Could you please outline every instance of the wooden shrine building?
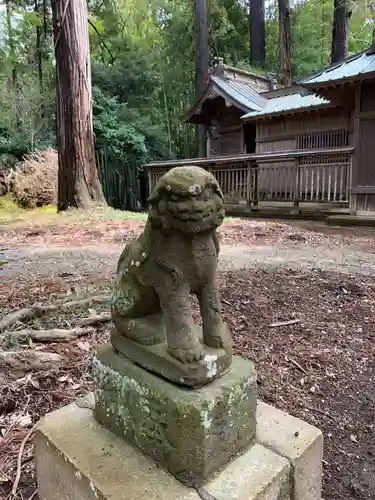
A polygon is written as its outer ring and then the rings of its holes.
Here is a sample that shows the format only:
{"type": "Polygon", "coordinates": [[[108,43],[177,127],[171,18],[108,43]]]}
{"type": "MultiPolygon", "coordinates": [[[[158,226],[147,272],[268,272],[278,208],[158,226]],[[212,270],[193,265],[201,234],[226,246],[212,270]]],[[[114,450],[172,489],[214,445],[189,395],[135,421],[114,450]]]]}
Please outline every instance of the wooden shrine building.
{"type": "Polygon", "coordinates": [[[212,171],[221,184],[227,204],[246,205],[256,208],[263,204],[282,202],[295,208],[308,204],[323,205],[329,210],[342,209],[359,214],[375,211],[375,162],[371,148],[371,143],[375,134],[375,46],[365,52],[355,55],[340,63],[328,67],[288,88],[276,88],[275,81],[269,76],[247,72],[224,65],[222,61],[210,69],[206,90],[187,113],[185,118],[188,122],[204,124],[206,129],[207,157],[151,163],[147,165],[150,189],[165,171],[177,165],[199,165],[212,171]]]}

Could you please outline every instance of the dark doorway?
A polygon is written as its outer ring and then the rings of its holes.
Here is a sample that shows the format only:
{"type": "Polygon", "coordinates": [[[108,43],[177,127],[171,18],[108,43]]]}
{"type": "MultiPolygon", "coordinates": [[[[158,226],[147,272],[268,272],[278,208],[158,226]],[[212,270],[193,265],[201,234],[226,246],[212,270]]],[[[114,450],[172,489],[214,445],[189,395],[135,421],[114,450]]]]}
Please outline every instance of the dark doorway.
{"type": "Polygon", "coordinates": [[[256,125],[253,123],[245,123],[243,126],[244,134],[244,138],[245,150],[246,154],[250,154],[255,153],[256,149],[256,125]]]}

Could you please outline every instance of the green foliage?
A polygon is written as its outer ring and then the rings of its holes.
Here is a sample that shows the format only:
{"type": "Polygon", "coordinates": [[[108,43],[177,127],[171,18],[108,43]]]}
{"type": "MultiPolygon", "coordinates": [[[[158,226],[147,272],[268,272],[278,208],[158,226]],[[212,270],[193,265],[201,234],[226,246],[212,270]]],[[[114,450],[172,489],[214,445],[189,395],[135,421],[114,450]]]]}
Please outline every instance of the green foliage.
{"type": "Polygon", "coordinates": [[[38,74],[36,46],[37,33],[45,32],[42,28],[44,16],[47,22],[49,17],[47,11],[45,16],[33,9],[36,4],[21,1],[17,2],[10,0],[11,31],[6,21],[6,9],[0,11],[0,26],[2,27],[0,49],[0,165],[6,163],[13,163],[35,148],[51,147],[55,143],[54,122],[54,69],[50,55],[51,39],[50,30],[46,29],[48,37],[41,40],[39,49],[43,57],[42,68],[42,75],[38,74]]]}
{"type": "MultiPolygon", "coordinates": [[[[92,65],[94,126],[98,150],[103,149],[108,162],[121,161],[137,167],[152,159],[190,157],[196,154],[194,126],[183,124],[182,117],[194,99],[194,1],[185,0],[89,0],[90,21],[89,29],[92,65]]],[[[53,146],[55,142],[55,86],[51,13],[48,2],[25,0],[10,0],[12,24],[9,33],[5,8],[0,11],[0,162],[14,162],[35,147],[53,146]]],[[[329,63],[330,59],[333,6],[333,0],[307,0],[295,3],[292,14],[293,31],[292,40],[294,78],[306,75],[329,63]]],[[[224,57],[227,63],[249,70],[249,41],[248,2],[244,0],[208,0],[210,43],[212,55],[224,57]]],[[[353,0],[349,47],[351,54],[363,50],[370,44],[373,28],[373,15],[367,0],[353,0]]],[[[279,71],[279,44],[277,0],[266,1],[266,71],[277,75],[279,71]]]]}
{"type": "Polygon", "coordinates": [[[102,148],[107,147],[110,154],[122,160],[141,165],[148,159],[144,136],[138,132],[132,125],[122,122],[121,118],[123,106],[119,103],[117,97],[107,97],[100,88],[94,86],[93,89],[94,132],[96,137],[96,143],[98,148],[102,148]]]}

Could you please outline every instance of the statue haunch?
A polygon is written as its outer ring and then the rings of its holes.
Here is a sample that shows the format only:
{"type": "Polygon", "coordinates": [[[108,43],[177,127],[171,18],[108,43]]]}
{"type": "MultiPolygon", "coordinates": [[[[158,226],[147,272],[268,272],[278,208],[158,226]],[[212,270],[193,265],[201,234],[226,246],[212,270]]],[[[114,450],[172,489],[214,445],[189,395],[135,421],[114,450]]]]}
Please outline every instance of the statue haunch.
{"type": "Polygon", "coordinates": [[[199,361],[204,356],[204,348],[192,330],[193,323],[189,294],[194,293],[198,297],[202,319],[203,343],[214,348],[223,348],[227,353],[231,352],[230,335],[222,319],[219,296],[216,284],[217,263],[219,246],[216,229],[222,222],[224,217],[222,192],[215,178],[201,167],[175,167],[160,178],[149,198],[150,207],[148,219],[143,234],[136,240],[126,246],[119,259],[112,303],[112,316],[117,332],[139,343],[150,345],[167,340],[169,354],[184,363],[199,361]]]}

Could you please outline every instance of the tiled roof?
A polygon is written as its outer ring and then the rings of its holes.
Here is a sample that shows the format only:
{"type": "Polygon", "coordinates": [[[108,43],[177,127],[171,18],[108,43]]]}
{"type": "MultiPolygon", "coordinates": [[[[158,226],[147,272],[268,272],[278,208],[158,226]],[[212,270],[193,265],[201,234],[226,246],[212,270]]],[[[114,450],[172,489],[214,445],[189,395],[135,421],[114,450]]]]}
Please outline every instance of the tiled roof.
{"type": "Polygon", "coordinates": [[[307,110],[330,105],[330,101],[309,93],[308,88],[312,89],[316,86],[337,82],[365,75],[374,76],[375,70],[375,45],[366,51],[351,57],[340,63],[331,66],[299,82],[299,86],[294,86],[289,89],[284,89],[284,95],[272,95],[273,91],[280,93],[283,89],[263,92],[256,86],[255,79],[251,82],[251,77],[256,77],[257,75],[237,70],[223,65],[224,71],[210,74],[207,87],[199,100],[189,111],[186,116],[187,120],[201,112],[202,105],[205,100],[214,98],[220,95],[231,104],[244,112],[243,119],[247,120],[290,112],[307,110]]]}
{"type": "Polygon", "coordinates": [[[298,93],[291,94],[268,99],[264,107],[260,110],[250,112],[241,117],[244,119],[248,119],[261,117],[283,113],[289,111],[307,109],[330,104],[330,102],[313,94],[309,95],[305,95],[298,93]]]}
{"type": "Polygon", "coordinates": [[[249,111],[252,110],[261,110],[268,101],[258,93],[251,84],[241,80],[225,78],[218,76],[211,76],[212,81],[216,87],[229,97],[240,104],[249,111]]]}
{"type": "Polygon", "coordinates": [[[300,81],[300,85],[311,85],[326,84],[330,82],[337,82],[347,78],[359,77],[365,75],[375,72],[375,51],[373,47],[372,48],[362,53],[353,56],[340,63],[331,66],[319,72],[312,76],[300,81]]]}

